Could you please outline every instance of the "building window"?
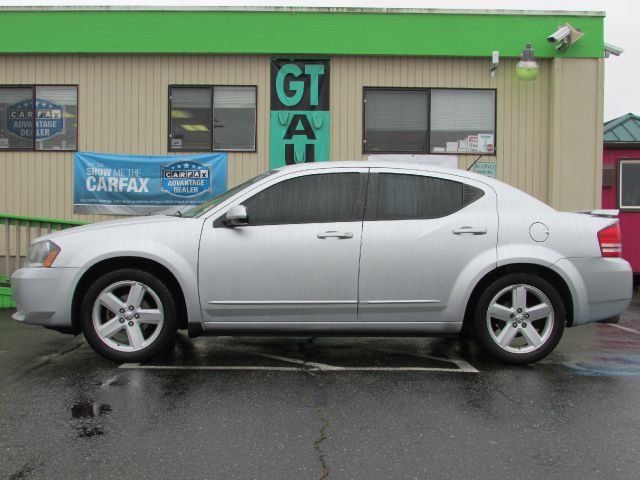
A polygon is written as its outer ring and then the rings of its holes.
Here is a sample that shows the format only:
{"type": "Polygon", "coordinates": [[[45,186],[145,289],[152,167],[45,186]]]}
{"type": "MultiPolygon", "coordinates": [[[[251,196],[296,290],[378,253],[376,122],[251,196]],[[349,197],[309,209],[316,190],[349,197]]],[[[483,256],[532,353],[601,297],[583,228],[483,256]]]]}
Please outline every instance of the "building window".
{"type": "Polygon", "coordinates": [[[382,152],[406,153],[427,151],[428,133],[428,90],[419,90],[364,89],[365,114],[364,127],[364,151],[369,153],[382,152]]]}
{"type": "Polygon", "coordinates": [[[619,166],[619,209],[640,209],[640,160],[621,160],[619,166]]]}
{"type": "Polygon", "coordinates": [[[77,96],[77,86],[24,86],[0,86],[0,149],[13,150],[37,150],[41,151],[64,150],[77,150],[78,107],[77,96]]]}
{"type": "Polygon", "coordinates": [[[170,150],[181,150],[208,151],[212,149],[212,92],[210,87],[198,88],[170,87],[170,102],[171,108],[170,117],[170,150]]]}
{"type": "Polygon", "coordinates": [[[255,151],[256,145],[256,86],[171,86],[169,92],[170,97],[169,150],[176,151],[255,151]]]}
{"type": "Polygon", "coordinates": [[[364,88],[364,153],[460,153],[495,154],[495,113],[496,109],[495,90],[483,89],[412,89],[364,88]]]}
{"type": "Polygon", "coordinates": [[[495,90],[445,89],[432,89],[431,94],[431,115],[430,152],[435,153],[476,153],[493,154],[495,150],[495,90]]]}

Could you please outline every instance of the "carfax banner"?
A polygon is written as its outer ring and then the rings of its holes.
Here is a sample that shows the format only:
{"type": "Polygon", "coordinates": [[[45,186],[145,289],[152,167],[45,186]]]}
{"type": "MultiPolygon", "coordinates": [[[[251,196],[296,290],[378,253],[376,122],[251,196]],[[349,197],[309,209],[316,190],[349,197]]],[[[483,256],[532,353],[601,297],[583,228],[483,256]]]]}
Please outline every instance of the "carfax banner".
{"type": "Polygon", "coordinates": [[[329,160],[329,142],[330,122],[329,99],[329,60],[271,59],[271,103],[270,126],[270,168],[277,168],[287,164],[324,161],[329,160]]]}
{"type": "Polygon", "coordinates": [[[160,156],[118,155],[82,152],[76,152],[74,156],[74,213],[87,214],[113,214],[124,215],[171,214],[191,208],[227,191],[227,153],[181,156],[160,156]]]}

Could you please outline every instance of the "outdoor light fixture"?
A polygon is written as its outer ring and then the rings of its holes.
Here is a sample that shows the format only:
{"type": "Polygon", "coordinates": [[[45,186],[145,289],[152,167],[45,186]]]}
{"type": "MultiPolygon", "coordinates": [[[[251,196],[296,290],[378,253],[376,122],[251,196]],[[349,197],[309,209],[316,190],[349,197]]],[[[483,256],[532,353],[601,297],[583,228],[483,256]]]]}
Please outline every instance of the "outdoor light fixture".
{"type": "Polygon", "coordinates": [[[534,56],[533,48],[531,44],[526,44],[525,48],[522,53],[520,61],[516,65],[516,75],[518,79],[528,81],[536,79],[539,68],[534,56]]]}

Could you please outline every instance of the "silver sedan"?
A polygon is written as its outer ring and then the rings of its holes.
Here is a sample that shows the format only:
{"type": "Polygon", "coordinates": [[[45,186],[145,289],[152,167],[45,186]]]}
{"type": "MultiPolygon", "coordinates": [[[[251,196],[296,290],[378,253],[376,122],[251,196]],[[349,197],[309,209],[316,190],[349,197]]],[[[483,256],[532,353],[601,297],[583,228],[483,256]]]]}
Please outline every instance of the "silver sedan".
{"type": "Polygon", "coordinates": [[[62,231],[34,240],[25,266],[12,276],[18,321],[85,335],[89,344],[99,353],[120,363],[145,361],[171,348],[178,329],[187,329],[190,336],[208,335],[429,335],[471,332],[485,351],[504,362],[521,364],[537,361],[553,351],[566,328],[590,322],[612,321],[629,306],[632,290],[631,268],[622,256],[617,211],[561,212],[506,184],[468,172],[411,164],[360,162],[330,162],[292,166],[265,173],[204,204],[174,216],[155,216],[100,223],[62,231]]]}

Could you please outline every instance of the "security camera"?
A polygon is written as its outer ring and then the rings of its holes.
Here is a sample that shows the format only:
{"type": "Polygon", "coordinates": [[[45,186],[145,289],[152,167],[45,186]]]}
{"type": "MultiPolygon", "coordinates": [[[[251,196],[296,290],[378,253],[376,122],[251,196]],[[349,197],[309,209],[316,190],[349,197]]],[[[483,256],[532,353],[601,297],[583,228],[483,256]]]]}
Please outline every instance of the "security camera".
{"type": "Polygon", "coordinates": [[[624,52],[624,49],[611,44],[605,43],[604,46],[605,56],[607,59],[611,55],[619,56],[620,55],[624,52]]]}
{"type": "Polygon", "coordinates": [[[547,37],[548,43],[554,43],[561,42],[570,37],[571,31],[570,27],[565,25],[561,27],[552,34],[547,37]]]}

